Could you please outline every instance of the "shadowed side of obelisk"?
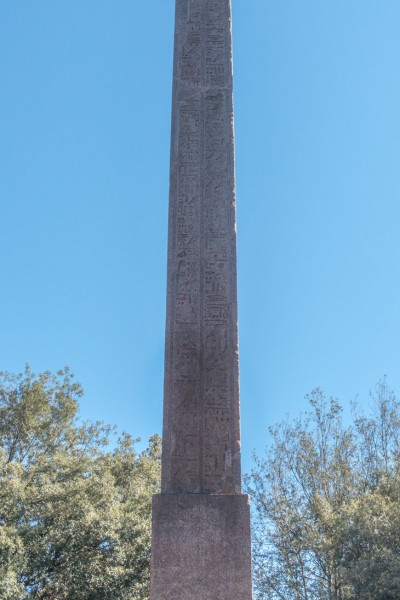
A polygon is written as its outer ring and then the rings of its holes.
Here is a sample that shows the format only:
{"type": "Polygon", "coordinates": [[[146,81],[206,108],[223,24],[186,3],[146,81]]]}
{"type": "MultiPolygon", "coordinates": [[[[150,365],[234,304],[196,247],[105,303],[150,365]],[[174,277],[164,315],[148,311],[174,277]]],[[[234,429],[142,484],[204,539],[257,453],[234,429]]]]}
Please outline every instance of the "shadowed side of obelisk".
{"type": "Polygon", "coordinates": [[[248,497],[241,494],[239,387],[236,269],[236,234],[232,62],[231,0],[176,0],[175,46],[172,115],[166,339],[162,471],[162,493],[154,498],[151,585],[151,600],[251,600],[250,515],[248,497]]]}

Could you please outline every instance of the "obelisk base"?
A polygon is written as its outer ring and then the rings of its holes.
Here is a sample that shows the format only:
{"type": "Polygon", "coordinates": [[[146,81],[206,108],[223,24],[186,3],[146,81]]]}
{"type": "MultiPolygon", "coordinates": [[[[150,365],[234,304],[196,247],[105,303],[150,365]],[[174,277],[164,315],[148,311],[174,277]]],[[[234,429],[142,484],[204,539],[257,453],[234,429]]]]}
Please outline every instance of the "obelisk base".
{"type": "Polygon", "coordinates": [[[183,494],[162,494],[153,496],[153,525],[151,583],[151,600],[252,600],[251,574],[251,547],[249,498],[245,495],[223,495],[183,494]]]}

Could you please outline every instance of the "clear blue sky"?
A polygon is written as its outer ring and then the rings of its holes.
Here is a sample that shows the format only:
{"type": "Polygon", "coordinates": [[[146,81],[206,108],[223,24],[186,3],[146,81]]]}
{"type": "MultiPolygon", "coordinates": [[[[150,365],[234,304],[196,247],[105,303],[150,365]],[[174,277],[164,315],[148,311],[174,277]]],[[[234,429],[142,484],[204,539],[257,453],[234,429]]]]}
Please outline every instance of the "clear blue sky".
{"type": "MultiPolygon", "coordinates": [[[[171,84],[174,1],[125,0],[0,0],[0,263],[2,284],[0,298],[0,369],[19,372],[28,361],[37,372],[70,364],[87,391],[81,409],[85,417],[112,422],[142,438],[161,431],[171,84]]],[[[244,465],[249,470],[251,449],[263,449],[268,425],[305,407],[304,395],[317,385],[346,402],[359,394],[363,402],[378,379],[386,373],[393,388],[400,389],[400,0],[255,0],[234,2],[234,24],[242,422],[244,465]]]]}

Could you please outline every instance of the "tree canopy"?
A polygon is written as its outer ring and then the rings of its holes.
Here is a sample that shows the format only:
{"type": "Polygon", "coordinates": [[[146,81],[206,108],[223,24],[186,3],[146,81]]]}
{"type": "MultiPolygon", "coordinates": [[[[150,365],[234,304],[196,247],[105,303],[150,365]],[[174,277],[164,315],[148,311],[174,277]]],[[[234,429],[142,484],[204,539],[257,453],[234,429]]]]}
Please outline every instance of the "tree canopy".
{"type": "MultiPolygon", "coordinates": [[[[28,367],[19,376],[0,372],[0,599],[5,600],[149,600],[151,496],[159,490],[161,439],[157,436],[151,438],[146,449],[139,453],[131,436],[124,432],[114,441],[115,429],[100,422],[82,422],[79,416],[79,401],[83,392],[67,367],[55,374],[47,372],[35,376],[28,367]]],[[[366,414],[354,405],[352,422],[342,420],[342,405],[318,389],[309,395],[309,411],[296,419],[283,422],[271,428],[271,440],[264,457],[255,457],[254,468],[245,481],[253,503],[254,576],[256,596],[260,600],[394,600],[400,598],[400,403],[383,379],[372,394],[372,409],[366,414]]]]}
{"type": "Polygon", "coordinates": [[[296,420],[289,420],[271,428],[272,441],[263,457],[256,457],[255,467],[246,482],[255,509],[254,530],[254,563],[257,597],[261,599],[304,600],[320,599],[335,600],[387,600],[400,598],[400,404],[383,379],[372,394],[373,408],[367,416],[353,406],[353,422],[348,426],[343,425],[341,404],[335,399],[327,399],[320,389],[309,395],[310,411],[296,420]]]}
{"type": "Polygon", "coordinates": [[[67,368],[54,375],[48,372],[35,375],[27,367],[24,373],[15,375],[0,372],[0,597],[4,600],[22,600],[27,598],[67,600],[99,600],[104,599],[141,600],[148,599],[150,538],[151,496],[158,491],[160,475],[160,439],[156,436],[149,440],[148,448],[138,454],[131,436],[124,432],[111,449],[110,445],[113,428],[102,423],[82,423],[79,418],[79,400],[82,395],[81,387],[67,368]]]}

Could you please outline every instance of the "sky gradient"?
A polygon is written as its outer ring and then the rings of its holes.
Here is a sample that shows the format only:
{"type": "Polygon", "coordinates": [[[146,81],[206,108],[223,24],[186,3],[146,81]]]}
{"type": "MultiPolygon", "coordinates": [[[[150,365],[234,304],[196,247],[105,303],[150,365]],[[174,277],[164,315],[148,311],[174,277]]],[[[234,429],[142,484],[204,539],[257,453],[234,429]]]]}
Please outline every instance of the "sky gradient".
{"type": "MultiPolygon", "coordinates": [[[[68,363],[85,388],[82,416],[113,423],[144,439],[161,430],[165,304],[169,154],[174,0],[146,2],[135,0],[3,0],[0,4],[0,259],[2,290],[0,297],[0,370],[21,371],[27,361],[35,371],[54,370],[68,363]]],[[[303,396],[317,385],[346,403],[358,395],[362,404],[379,378],[387,373],[389,385],[400,391],[400,165],[400,3],[396,0],[336,0],[253,0],[249,3],[233,0],[239,295],[242,425],[244,470],[250,469],[252,448],[260,452],[266,443],[268,426],[307,407],[303,396]]]]}

